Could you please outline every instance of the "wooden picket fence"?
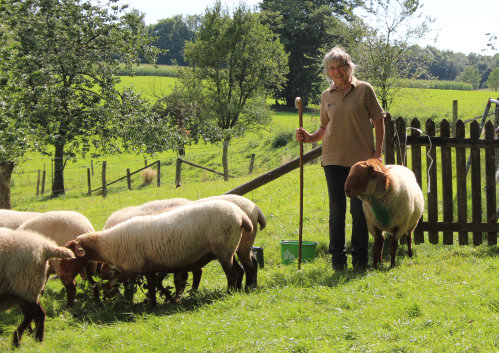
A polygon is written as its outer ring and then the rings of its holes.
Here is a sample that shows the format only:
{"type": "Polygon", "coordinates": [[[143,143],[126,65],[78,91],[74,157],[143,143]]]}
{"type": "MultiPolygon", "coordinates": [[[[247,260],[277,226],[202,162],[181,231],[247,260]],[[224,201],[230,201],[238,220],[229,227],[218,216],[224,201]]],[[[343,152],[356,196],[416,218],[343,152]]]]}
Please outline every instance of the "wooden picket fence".
{"type": "Polygon", "coordinates": [[[439,125],[439,137],[435,133],[435,123],[430,119],[425,122],[425,132],[421,131],[420,121],[413,119],[408,128],[403,118],[397,120],[385,119],[385,163],[394,164],[409,165],[415,174],[418,182],[426,191],[426,215],[420,221],[414,233],[414,239],[416,243],[424,242],[424,232],[428,232],[429,243],[439,244],[439,233],[443,233],[442,244],[452,244],[454,240],[453,232],[458,232],[458,244],[468,244],[468,233],[473,232],[473,245],[480,245],[483,241],[483,233],[487,233],[487,244],[492,245],[497,244],[497,235],[499,231],[497,201],[497,192],[496,175],[497,167],[496,152],[499,148],[499,139],[494,136],[494,124],[489,120],[484,126],[484,139],[481,138],[482,132],[478,121],[473,121],[469,126],[469,137],[466,137],[465,124],[459,119],[455,125],[455,137],[451,137],[449,121],[443,119],[439,125]],[[467,174],[471,166],[471,191],[467,190],[467,174]],[[471,200],[471,223],[468,219],[468,200],[471,200]],[[423,167],[422,152],[423,146],[426,151],[426,162],[423,167]],[[482,184],[482,175],[485,175],[485,189],[482,184]],[[485,213],[481,208],[485,196],[485,213]],[[454,194],[458,204],[454,206],[454,194]],[[410,129],[410,134],[405,133],[410,129]]]}

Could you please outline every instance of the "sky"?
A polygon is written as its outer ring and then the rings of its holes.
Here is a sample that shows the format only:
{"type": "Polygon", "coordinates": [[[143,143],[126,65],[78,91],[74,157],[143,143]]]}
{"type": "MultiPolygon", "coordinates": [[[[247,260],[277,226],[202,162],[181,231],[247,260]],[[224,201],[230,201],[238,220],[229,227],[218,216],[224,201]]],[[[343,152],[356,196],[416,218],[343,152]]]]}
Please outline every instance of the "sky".
{"type": "MultiPolygon", "coordinates": [[[[435,22],[432,27],[434,30],[429,38],[418,44],[423,47],[430,45],[442,50],[448,50],[467,54],[472,53],[484,55],[495,55],[498,51],[487,50],[488,37],[485,33],[495,33],[499,38],[499,16],[497,12],[497,0],[474,0],[470,1],[460,0],[421,0],[423,14],[434,18],[435,22]]],[[[185,15],[202,14],[207,7],[212,6],[215,0],[120,0],[120,4],[127,4],[145,14],[144,20],[147,25],[154,24],[159,20],[180,14],[185,15]]],[[[238,4],[240,0],[222,0],[222,3],[232,8],[238,4]]],[[[261,0],[242,0],[253,9],[261,0]]]]}

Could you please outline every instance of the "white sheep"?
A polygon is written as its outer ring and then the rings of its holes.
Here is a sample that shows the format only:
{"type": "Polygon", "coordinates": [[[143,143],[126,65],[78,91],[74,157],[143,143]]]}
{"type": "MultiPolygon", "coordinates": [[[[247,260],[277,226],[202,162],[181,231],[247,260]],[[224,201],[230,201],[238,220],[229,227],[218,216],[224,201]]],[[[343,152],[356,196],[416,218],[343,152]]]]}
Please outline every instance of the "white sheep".
{"type": "MultiPolygon", "coordinates": [[[[190,202],[190,200],[183,198],[175,198],[171,199],[163,199],[150,201],[140,205],[126,207],[113,212],[107,219],[103,228],[104,229],[108,229],[131,218],[138,216],[151,215],[156,213],[161,210],[168,209],[186,204],[190,202]]],[[[174,277],[176,292],[176,300],[179,300],[185,288],[187,280],[187,273],[174,275],[174,277]]],[[[197,290],[202,276],[202,269],[193,271],[193,290],[197,290]]],[[[158,287],[165,296],[173,300],[170,293],[162,286],[161,281],[166,275],[166,273],[159,275],[157,282],[158,282],[158,287]]],[[[106,288],[107,293],[111,294],[117,291],[117,288],[106,288]]],[[[103,269],[106,274],[111,270],[105,264],[103,269]]],[[[128,284],[133,285],[133,282],[128,284]]]]}
{"type": "Polygon", "coordinates": [[[351,168],[344,187],[346,195],[351,198],[356,196],[361,199],[369,231],[373,236],[375,240],[373,252],[373,267],[377,269],[377,261],[382,262],[382,253],[384,242],[383,230],[392,234],[391,249],[391,266],[395,266],[395,257],[398,245],[398,240],[404,235],[406,239],[409,257],[412,257],[412,233],[422,215],[424,208],[424,199],[422,191],[412,171],[404,166],[396,165],[383,165],[377,158],[355,163],[351,168]]]}
{"type": "MultiPolygon", "coordinates": [[[[31,218],[19,226],[18,230],[30,230],[39,233],[56,242],[59,246],[63,246],[71,240],[76,239],[78,235],[95,231],[90,221],[81,213],[74,211],[57,210],[43,213],[31,218]]],[[[53,259],[49,261],[50,266],[49,273],[56,273],[62,282],[67,292],[67,307],[71,307],[74,302],[76,292],[75,279],[78,272],[69,274],[69,271],[62,272],[60,268],[62,263],[67,262],[59,260],[53,259]]],[[[95,284],[92,278],[93,272],[94,274],[96,263],[87,263],[85,269],[86,272],[80,271],[82,276],[88,280],[95,288],[95,284]]]]}
{"type": "MultiPolygon", "coordinates": [[[[252,201],[242,196],[233,194],[224,194],[203,198],[192,202],[203,202],[213,200],[223,200],[231,202],[237,205],[248,216],[252,223],[253,227],[253,231],[249,232],[243,230],[240,243],[237,250],[238,257],[244,269],[246,277],[246,288],[257,285],[257,262],[252,252],[253,247],[259,225],[261,230],[265,229],[266,223],[265,216],[258,206],[252,201]]],[[[182,274],[175,274],[174,278],[176,293],[176,300],[180,299],[185,287],[188,276],[187,272],[182,274]]],[[[201,272],[193,272],[193,290],[197,290],[201,277],[201,272]]],[[[158,210],[156,213],[160,213],[171,209],[158,210]]],[[[241,288],[241,283],[238,283],[238,288],[241,288]]]]}
{"type": "Polygon", "coordinates": [[[33,320],[35,324],[35,340],[43,341],[45,313],[39,302],[40,297],[45,285],[48,266],[48,259],[55,258],[70,258],[74,256],[71,250],[59,246],[53,241],[35,232],[19,230],[0,232],[0,312],[18,304],[24,315],[23,320],[14,333],[13,342],[17,347],[25,329],[29,327],[33,320]]]}
{"type": "Polygon", "coordinates": [[[154,200],[140,205],[134,206],[129,206],[118,210],[112,213],[107,219],[103,228],[104,229],[110,228],[115,225],[123,222],[133,217],[138,216],[150,215],[154,213],[159,210],[167,208],[174,207],[186,204],[190,202],[190,200],[183,198],[175,198],[171,199],[154,200]]]}
{"type": "Polygon", "coordinates": [[[214,200],[204,202],[188,204],[162,214],[134,217],[111,228],[97,232],[81,235],[75,240],[66,245],[72,249],[78,257],[84,257],[88,260],[105,262],[119,270],[118,281],[140,274],[146,275],[149,299],[152,306],[156,306],[154,274],[158,272],[179,273],[199,269],[215,258],[219,261],[227,277],[229,292],[236,287],[244,271],[234,264],[234,256],[240,241],[242,230],[252,231],[252,223],[246,214],[235,204],[222,200],[214,200]]]}
{"type": "Polygon", "coordinates": [[[240,243],[237,250],[238,257],[244,269],[246,277],[246,288],[257,285],[257,261],[252,252],[259,224],[261,231],[266,227],[266,220],[264,215],[260,208],[252,201],[242,196],[231,194],[225,194],[204,198],[197,201],[198,202],[202,202],[208,200],[224,200],[229,201],[237,205],[245,212],[252,222],[253,228],[252,232],[243,231],[240,243]]]}
{"type": "Polygon", "coordinates": [[[4,227],[12,229],[16,229],[23,223],[29,219],[36,216],[40,215],[40,212],[24,211],[18,211],[14,210],[0,209],[0,227],[4,227]]]}

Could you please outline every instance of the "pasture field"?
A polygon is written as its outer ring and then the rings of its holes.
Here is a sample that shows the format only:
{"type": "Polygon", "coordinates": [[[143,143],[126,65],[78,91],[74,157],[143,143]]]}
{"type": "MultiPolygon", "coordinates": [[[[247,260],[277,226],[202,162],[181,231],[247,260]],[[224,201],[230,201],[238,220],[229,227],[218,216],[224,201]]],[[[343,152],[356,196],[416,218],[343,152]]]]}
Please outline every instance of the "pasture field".
{"type": "MultiPolygon", "coordinates": [[[[157,311],[149,309],[143,289],[138,288],[133,304],[120,297],[104,303],[94,303],[90,289],[80,283],[74,308],[66,310],[64,289],[57,279],[50,279],[41,301],[47,313],[45,339],[41,345],[30,336],[24,336],[19,349],[12,349],[11,342],[13,331],[23,317],[16,308],[0,313],[0,351],[33,352],[398,352],[499,352],[499,284],[497,280],[499,247],[443,246],[426,243],[414,246],[414,258],[407,258],[405,245],[399,249],[396,268],[389,269],[389,251],[385,250],[384,268],[357,273],[350,266],[345,272],[333,272],[327,251],[328,235],[327,189],[320,164],[305,165],[303,239],[318,242],[316,259],[297,270],[296,264],[282,265],[279,240],[298,239],[299,198],[299,174],[296,170],[245,195],[259,205],[267,219],[267,227],[258,233],[255,245],[264,248],[265,267],[259,269],[258,288],[247,293],[226,294],[226,278],[218,263],[212,262],[206,266],[198,293],[186,293],[180,304],[172,304],[160,298],[157,311]]],[[[233,141],[229,149],[229,168],[235,177],[225,182],[218,176],[186,166],[182,169],[182,186],[175,188],[175,162],[177,155],[169,151],[154,156],[122,155],[97,156],[68,163],[65,173],[66,195],[55,199],[44,196],[34,196],[37,170],[45,166],[50,180],[50,159],[32,153],[17,169],[13,176],[12,199],[13,209],[44,211],[62,209],[78,211],[87,216],[96,229],[101,229],[107,218],[114,210],[156,199],[183,197],[194,199],[223,193],[298,156],[298,145],[293,138],[298,119],[296,112],[274,112],[272,122],[268,127],[233,141]],[[149,161],[161,160],[162,186],[143,185],[139,174],[133,181],[133,188],[129,192],[124,181],[109,187],[107,197],[103,198],[97,193],[87,197],[86,167],[95,166],[92,187],[99,186],[101,161],[107,160],[109,181],[124,175],[127,167],[133,170],[143,167],[145,158],[149,161]],[[256,154],[253,176],[247,174],[251,152],[256,154]]],[[[493,92],[423,90],[409,90],[391,110],[392,116],[424,119],[430,117],[438,120],[452,117],[452,99],[459,99],[459,115],[463,120],[482,115],[487,98],[494,98],[493,92]]],[[[186,147],[186,159],[216,170],[221,170],[221,145],[200,144],[186,147]]],[[[153,99],[159,87],[166,90],[173,84],[173,78],[137,76],[130,81],[153,99]]],[[[318,113],[312,109],[304,112],[304,127],[312,131],[319,125],[318,113]]],[[[350,217],[347,212],[347,240],[351,231],[350,217]]],[[[171,278],[167,278],[165,285],[173,286],[171,278]]]]}
{"type": "MultiPolygon", "coordinates": [[[[323,173],[318,165],[305,166],[303,238],[318,242],[317,257],[313,262],[303,264],[300,272],[295,264],[281,265],[279,240],[298,238],[299,179],[297,170],[244,196],[259,204],[267,219],[267,227],[258,234],[255,245],[264,248],[265,267],[259,270],[258,288],[247,293],[226,294],[226,280],[219,264],[213,261],[205,269],[199,293],[187,293],[178,306],[159,299],[158,310],[151,310],[147,304],[143,290],[139,289],[132,304],[119,297],[112,301],[95,304],[88,286],[79,285],[75,307],[70,310],[65,309],[65,293],[58,280],[51,278],[41,302],[47,313],[45,340],[41,345],[29,336],[24,337],[18,352],[353,352],[496,352],[499,348],[497,324],[499,318],[498,247],[444,246],[425,243],[414,247],[414,258],[407,258],[405,245],[400,248],[395,269],[388,269],[389,260],[385,256],[385,265],[381,270],[333,272],[327,252],[327,197],[323,173]]],[[[71,209],[84,213],[98,230],[102,227],[108,215],[116,209],[154,199],[180,197],[195,199],[224,192],[250,179],[246,176],[225,182],[216,180],[189,183],[177,188],[171,185],[159,187],[149,186],[136,190],[111,193],[107,196],[77,197],[68,196],[31,203],[31,208],[36,210],[71,209]]],[[[22,315],[16,308],[0,314],[0,348],[2,352],[12,351],[11,336],[22,315]]],[[[165,285],[173,286],[169,277],[165,285]]],[[[347,234],[351,231],[348,217],[347,234]]]]}

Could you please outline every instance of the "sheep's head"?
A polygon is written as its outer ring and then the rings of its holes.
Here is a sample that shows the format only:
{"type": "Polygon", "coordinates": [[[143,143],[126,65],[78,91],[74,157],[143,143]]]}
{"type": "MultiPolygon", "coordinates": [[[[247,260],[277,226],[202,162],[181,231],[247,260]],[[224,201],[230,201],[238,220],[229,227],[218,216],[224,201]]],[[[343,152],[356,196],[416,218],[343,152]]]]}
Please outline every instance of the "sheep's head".
{"type": "Polygon", "coordinates": [[[77,258],[82,258],[88,261],[100,261],[100,258],[97,253],[98,249],[98,243],[96,240],[97,236],[93,233],[87,233],[79,236],[74,240],[69,241],[66,245],[66,247],[72,250],[77,258]]]}
{"type": "Polygon", "coordinates": [[[377,190],[377,186],[381,180],[384,190],[388,190],[389,186],[389,179],[387,176],[387,169],[378,159],[370,159],[365,161],[361,161],[353,165],[346,180],[344,188],[345,193],[349,198],[358,197],[365,200],[366,196],[374,194],[377,190]]]}

